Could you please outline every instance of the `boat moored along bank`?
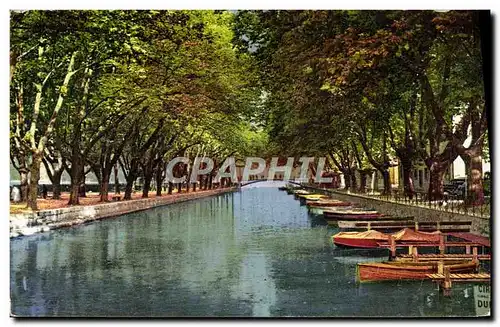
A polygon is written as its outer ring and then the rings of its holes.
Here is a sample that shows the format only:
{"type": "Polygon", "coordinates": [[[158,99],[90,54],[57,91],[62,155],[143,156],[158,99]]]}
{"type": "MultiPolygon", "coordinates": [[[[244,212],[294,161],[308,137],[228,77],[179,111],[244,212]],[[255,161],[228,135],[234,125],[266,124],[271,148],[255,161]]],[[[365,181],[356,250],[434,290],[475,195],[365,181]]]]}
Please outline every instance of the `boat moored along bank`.
{"type": "MultiPolygon", "coordinates": [[[[391,280],[416,280],[429,279],[426,275],[438,273],[439,262],[409,262],[389,261],[387,262],[361,263],[357,264],[357,280],[361,282],[391,280]]],[[[443,266],[449,269],[450,273],[469,273],[477,271],[479,267],[479,261],[463,260],[459,260],[457,261],[448,261],[443,264],[443,266]]]]}

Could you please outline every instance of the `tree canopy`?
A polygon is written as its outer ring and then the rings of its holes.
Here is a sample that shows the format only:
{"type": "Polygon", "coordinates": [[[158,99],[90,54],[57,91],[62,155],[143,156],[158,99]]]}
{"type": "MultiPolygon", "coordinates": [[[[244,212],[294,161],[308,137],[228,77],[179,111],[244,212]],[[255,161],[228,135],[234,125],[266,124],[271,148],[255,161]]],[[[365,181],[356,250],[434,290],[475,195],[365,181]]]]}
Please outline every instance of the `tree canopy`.
{"type": "MultiPolygon", "coordinates": [[[[264,11],[184,10],[60,10],[50,11],[11,11],[10,90],[11,162],[20,174],[22,194],[30,208],[35,209],[41,164],[45,167],[54,187],[54,197],[60,196],[61,173],[67,171],[71,178],[71,204],[78,204],[86,174],[93,171],[100,184],[101,201],[107,201],[111,173],[120,167],[126,177],[125,198],[130,200],[135,181],[142,179],[143,196],[147,197],[154,180],[159,196],[165,179],[166,163],[175,156],[190,157],[190,164],[178,164],[175,174],[188,176],[192,172],[195,157],[212,157],[219,166],[228,156],[327,156],[332,167],[344,174],[347,187],[357,188],[356,171],[361,177],[361,190],[365,188],[365,175],[376,169],[384,178],[384,192],[390,192],[389,167],[397,162],[402,166],[405,193],[411,197],[414,191],[412,177],[414,168],[424,164],[430,171],[429,198],[440,199],[443,195],[443,175],[459,155],[466,163],[470,203],[483,203],[481,160],[487,151],[487,103],[484,93],[484,17],[477,11],[268,10],[264,11]]],[[[212,186],[212,175],[199,183],[212,186]]]]}

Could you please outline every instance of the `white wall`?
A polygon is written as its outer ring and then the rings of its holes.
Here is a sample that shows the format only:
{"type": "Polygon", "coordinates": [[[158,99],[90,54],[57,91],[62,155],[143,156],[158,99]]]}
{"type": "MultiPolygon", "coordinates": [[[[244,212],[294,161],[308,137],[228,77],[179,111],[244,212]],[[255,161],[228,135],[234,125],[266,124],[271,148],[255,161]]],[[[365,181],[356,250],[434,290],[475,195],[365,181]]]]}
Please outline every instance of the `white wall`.
{"type": "MultiPolygon", "coordinates": [[[[466,177],[465,163],[464,162],[461,157],[459,157],[453,162],[454,178],[465,177],[466,177]]],[[[489,172],[491,171],[491,167],[489,162],[485,162],[483,159],[483,176],[485,172],[489,172]]]]}
{"type": "MultiPolygon", "coordinates": [[[[50,180],[47,173],[44,165],[42,163],[40,171],[40,179],[39,184],[51,184],[50,180]]],[[[10,162],[10,180],[12,184],[12,182],[19,183],[20,178],[17,171],[10,162]]],[[[96,177],[93,172],[89,172],[86,176],[86,184],[95,184],[98,182],[96,177]]],[[[70,177],[68,173],[64,171],[61,178],[61,184],[70,184],[70,177]]],[[[125,184],[126,180],[120,167],[118,170],[118,176],[120,184],[125,184]]],[[[114,175],[114,170],[112,170],[110,181],[113,185],[115,176],[114,175]]]]}

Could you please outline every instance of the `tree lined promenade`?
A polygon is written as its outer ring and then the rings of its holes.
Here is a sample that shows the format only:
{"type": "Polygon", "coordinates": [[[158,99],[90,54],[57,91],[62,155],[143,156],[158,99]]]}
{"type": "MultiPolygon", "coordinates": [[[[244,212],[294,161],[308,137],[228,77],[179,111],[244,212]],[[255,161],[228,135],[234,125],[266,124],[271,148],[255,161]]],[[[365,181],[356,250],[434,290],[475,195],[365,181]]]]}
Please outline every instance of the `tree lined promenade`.
{"type": "MultiPolygon", "coordinates": [[[[45,210],[65,208],[70,206],[68,203],[70,196],[70,194],[66,192],[62,192],[57,200],[51,197],[47,198],[40,198],[37,200],[38,210],[45,210]]],[[[86,196],[80,198],[80,205],[94,205],[102,203],[100,193],[94,193],[92,194],[86,194],[86,196]]],[[[30,210],[26,208],[26,203],[21,203],[19,204],[11,204],[10,209],[10,213],[13,214],[22,213],[30,210]]],[[[170,195],[165,193],[159,197],[171,197],[175,198],[179,194],[185,194],[183,193],[178,193],[176,189],[170,195]]],[[[137,192],[132,194],[131,200],[135,200],[143,198],[141,193],[137,192]]],[[[113,191],[109,193],[110,198],[117,197],[122,197],[123,193],[119,194],[115,194],[113,191]]],[[[149,192],[148,197],[158,197],[155,190],[154,192],[149,192]]]]}
{"type": "MultiPolygon", "coordinates": [[[[226,11],[37,11],[11,11],[10,88],[10,158],[20,177],[21,198],[31,210],[36,210],[40,167],[44,166],[54,188],[54,199],[60,199],[61,174],[66,170],[72,179],[68,205],[80,204],[81,189],[89,172],[96,176],[100,185],[100,202],[109,201],[110,174],[122,170],[126,180],[124,199],[131,199],[134,182],[140,177],[144,180],[142,197],[148,197],[152,182],[157,185],[158,195],[165,180],[165,165],[173,157],[211,156],[219,165],[227,156],[254,151],[264,142],[265,136],[252,128],[252,105],[258,97],[251,56],[236,52],[233,46],[233,14],[226,11]]],[[[176,165],[175,176],[190,175],[192,165],[176,165]]],[[[199,182],[203,185],[213,183],[210,177],[199,182]]],[[[170,184],[169,194],[175,186],[170,184]]]]}

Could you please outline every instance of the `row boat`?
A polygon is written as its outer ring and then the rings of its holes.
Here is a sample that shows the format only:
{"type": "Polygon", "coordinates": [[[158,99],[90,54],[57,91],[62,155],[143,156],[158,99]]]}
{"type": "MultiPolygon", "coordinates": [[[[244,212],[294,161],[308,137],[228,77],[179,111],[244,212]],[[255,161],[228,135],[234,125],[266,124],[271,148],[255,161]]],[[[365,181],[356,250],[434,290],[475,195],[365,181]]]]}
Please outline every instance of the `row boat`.
{"type": "Polygon", "coordinates": [[[406,228],[398,232],[391,234],[387,234],[374,230],[370,230],[362,232],[340,232],[332,236],[332,240],[335,245],[348,247],[363,248],[379,248],[381,243],[389,241],[390,236],[394,238],[395,242],[408,242],[434,244],[439,245],[441,232],[419,232],[406,228]]]}
{"type": "Polygon", "coordinates": [[[394,228],[398,230],[402,229],[402,228],[414,226],[414,222],[413,219],[410,220],[411,217],[406,217],[382,216],[367,220],[355,220],[349,221],[343,220],[337,222],[339,228],[348,229],[375,229],[372,224],[376,226],[376,229],[392,229],[394,228]]]}
{"type": "Polygon", "coordinates": [[[320,194],[306,194],[304,195],[298,195],[299,198],[304,201],[311,201],[315,202],[328,196],[320,194]]]}
{"type": "Polygon", "coordinates": [[[299,199],[299,196],[303,195],[307,195],[312,193],[310,192],[305,190],[299,189],[300,190],[295,190],[291,193],[293,193],[295,198],[298,199],[299,199]]]}
{"type": "Polygon", "coordinates": [[[311,214],[322,215],[324,210],[327,210],[331,207],[323,207],[315,206],[312,206],[308,207],[308,210],[311,214]]]}
{"type": "Polygon", "coordinates": [[[311,200],[306,201],[306,205],[310,207],[318,206],[323,207],[337,207],[350,206],[353,204],[349,202],[348,202],[330,199],[323,199],[323,198],[316,201],[309,201],[311,200]]]}
{"type": "Polygon", "coordinates": [[[330,221],[347,220],[361,220],[367,218],[373,218],[382,216],[384,215],[374,210],[363,210],[350,208],[349,210],[342,210],[344,211],[336,210],[324,210],[323,213],[325,219],[330,221]]]}
{"type": "MultiPolygon", "coordinates": [[[[332,210],[332,207],[322,206],[308,206],[308,211],[311,213],[319,215],[323,215],[326,210],[327,212],[332,210]]],[[[355,210],[360,208],[349,206],[346,206],[341,208],[348,209],[353,209],[355,210]]]]}
{"type": "MultiPolygon", "coordinates": [[[[438,262],[407,262],[389,261],[391,262],[358,263],[357,268],[357,280],[361,282],[391,280],[419,280],[426,279],[428,274],[438,273],[438,262]]],[[[458,261],[449,261],[443,263],[443,267],[448,267],[451,273],[468,273],[477,271],[479,265],[479,261],[456,260],[458,261]]]]}
{"type": "Polygon", "coordinates": [[[477,254],[479,255],[470,254],[464,253],[466,254],[418,254],[418,256],[407,254],[403,254],[399,255],[394,258],[395,261],[404,262],[422,262],[435,261],[433,262],[446,261],[467,260],[467,259],[471,260],[475,258],[475,257],[479,260],[483,260],[487,261],[491,260],[491,254],[477,254]]]}
{"type": "Polygon", "coordinates": [[[362,232],[340,232],[332,236],[333,243],[337,246],[344,247],[367,248],[379,248],[378,242],[385,241],[389,238],[386,234],[373,230],[369,230],[362,232]]]}
{"type": "Polygon", "coordinates": [[[392,237],[397,241],[406,242],[429,243],[439,244],[442,233],[438,231],[432,232],[424,232],[416,231],[409,228],[405,228],[400,231],[392,234],[392,237]]]}

